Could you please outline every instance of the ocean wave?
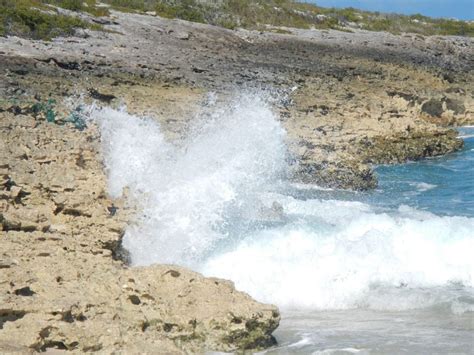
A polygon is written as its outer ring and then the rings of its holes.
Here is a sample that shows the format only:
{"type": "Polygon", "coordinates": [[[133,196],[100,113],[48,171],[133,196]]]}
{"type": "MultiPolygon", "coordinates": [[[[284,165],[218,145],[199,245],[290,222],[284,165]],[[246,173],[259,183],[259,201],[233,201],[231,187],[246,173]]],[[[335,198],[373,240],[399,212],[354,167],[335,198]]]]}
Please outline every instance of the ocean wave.
{"type": "Polygon", "coordinates": [[[334,309],[365,308],[385,310],[403,310],[430,307],[441,304],[453,305],[453,312],[470,309],[460,297],[472,291],[474,264],[471,253],[474,248],[474,219],[465,217],[439,217],[428,212],[420,211],[404,206],[390,214],[374,212],[370,206],[357,202],[311,200],[301,201],[286,197],[277,200],[294,222],[278,228],[264,230],[250,236],[227,252],[211,257],[202,269],[203,273],[232,279],[238,288],[246,291],[259,300],[275,303],[284,308],[334,309]],[[465,305],[458,307],[455,302],[465,305]]]}
{"type": "MultiPolygon", "coordinates": [[[[267,103],[257,95],[244,95],[223,106],[208,107],[209,111],[197,118],[191,133],[179,146],[166,141],[158,123],[153,119],[133,116],[124,111],[108,109],[95,110],[91,115],[100,128],[109,192],[113,197],[120,197],[126,192],[130,202],[138,205],[140,212],[126,230],[123,245],[131,254],[133,264],[172,263],[191,267],[211,276],[218,276],[233,280],[237,287],[261,301],[275,303],[283,308],[336,309],[360,308],[398,310],[448,305],[453,313],[473,311],[466,292],[472,292],[474,263],[474,219],[465,217],[444,217],[405,206],[383,212],[363,202],[309,198],[310,193],[304,186],[300,198],[289,196],[284,192],[299,187],[294,185],[285,190],[286,157],[285,132],[267,103]]],[[[435,185],[419,183],[418,190],[433,189],[435,185]]]]}

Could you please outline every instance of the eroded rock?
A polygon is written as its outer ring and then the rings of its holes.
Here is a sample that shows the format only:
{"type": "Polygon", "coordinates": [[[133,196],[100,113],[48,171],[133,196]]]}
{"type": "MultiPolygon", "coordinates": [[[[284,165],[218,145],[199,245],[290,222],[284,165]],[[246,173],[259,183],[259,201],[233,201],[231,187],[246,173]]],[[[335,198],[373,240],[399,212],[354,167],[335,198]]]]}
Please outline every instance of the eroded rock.
{"type": "Polygon", "coordinates": [[[18,118],[12,113],[0,113],[0,123],[11,128],[1,131],[0,136],[4,149],[0,151],[2,178],[0,188],[6,197],[0,201],[0,220],[2,228],[0,237],[0,352],[39,352],[55,350],[86,352],[93,351],[135,353],[155,353],[159,351],[169,354],[194,353],[207,350],[228,351],[265,348],[275,343],[271,333],[278,327],[280,317],[277,307],[258,303],[244,293],[237,291],[231,282],[210,278],[177,266],[161,265],[137,268],[126,268],[127,254],[121,247],[121,239],[131,211],[120,201],[112,201],[106,196],[105,178],[100,160],[94,126],[82,132],[69,125],[63,126],[43,121],[38,122],[36,128],[23,129],[18,118]],[[27,152],[29,160],[18,159],[27,152]],[[78,156],[82,156],[82,164],[77,164],[78,156]]]}
{"type": "Polygon", "coordinates": [[[372,189],[377,187],[377,180],[371,168],[367,165],[356,162],[340,164],[324,163],[305,162],[298,165],[294,174],[293,179],[304,183],[339,189],[347,189],[363,191],[372,189]]]}

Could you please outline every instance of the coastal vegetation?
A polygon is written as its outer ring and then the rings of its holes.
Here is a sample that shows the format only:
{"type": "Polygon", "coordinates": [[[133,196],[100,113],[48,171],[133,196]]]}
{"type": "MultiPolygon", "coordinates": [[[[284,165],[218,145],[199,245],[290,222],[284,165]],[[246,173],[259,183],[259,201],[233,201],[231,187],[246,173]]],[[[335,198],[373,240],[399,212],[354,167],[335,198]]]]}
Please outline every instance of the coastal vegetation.
{"type": "Polygon", "coordinates": [[[0,36],[11,35],[34,39],[42,39],[47,40],[59,36],[66,36],[74,34],[75,29],[80,28],[102,29],[99,25],[88,22],[77,17],[60,12],[50,5],[55,5],[67,10],[89,12],[94,15],[102,15],[106,13],[100,11],[96,6],[95,0],[89,0],[86,2],[79,0],[0,0],[0,36]]]}
{"type": "Polygon", "coordinates": [[[474,22],[449,19],[434,19],[419,14],[410,16],[363,11],[352,8],[341,9],[320,7],[315,5],[288,0],[104,0],[100,3],[92,0],[0,0],[0,35],[15,35],[36,39],[50,39],[57,36],[65,36],[73,34],[75,28],[85,28],[100,29],[99,25],[75,16],[69,12],[59,11],[60,8],[76,12],[84,12],[96,16],[108,15],[109,9],[140,13],[151,12],[166,18],[175,18],[215,25],[231,29],[238,27],[263,31],[267,30],[283,33],[287,31],[281,27],[329,29],[348,31],[359,29],[374,31],[385,31],[396,34],[405,33],[415,33],[423,35],[441,35],[474,36],[474,22]]]}

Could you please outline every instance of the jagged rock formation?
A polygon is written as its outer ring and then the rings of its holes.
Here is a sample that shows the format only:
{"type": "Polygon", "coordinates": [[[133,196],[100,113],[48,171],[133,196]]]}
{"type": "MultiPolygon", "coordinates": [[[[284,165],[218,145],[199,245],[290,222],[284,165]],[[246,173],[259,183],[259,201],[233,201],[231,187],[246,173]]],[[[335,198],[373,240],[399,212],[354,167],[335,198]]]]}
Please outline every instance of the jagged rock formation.
{"type": "Polygon", "coordinates": [[[245,294],[236,290],[231,282],[219,279],[207,278],[178,266],[165,265],[137,268],[126,268],[126,253],[120,247],[122,232],[131,212],[118,201],[111,201],[106,194],[105,178],[97,151],[98,136],[93,127],[81,132],[71,124],[60,126],[29,115],[15,115],[11,113],[0,113],[0,178],[0,352],[26,352],[53,349],[137,353],[180,353],[184,351],[199,352],[205,350],[234,351],[238,349],[256,349],[272,345],[274,340],[271,334],[280,321],[277,307],[260,304],[245,294]]]}

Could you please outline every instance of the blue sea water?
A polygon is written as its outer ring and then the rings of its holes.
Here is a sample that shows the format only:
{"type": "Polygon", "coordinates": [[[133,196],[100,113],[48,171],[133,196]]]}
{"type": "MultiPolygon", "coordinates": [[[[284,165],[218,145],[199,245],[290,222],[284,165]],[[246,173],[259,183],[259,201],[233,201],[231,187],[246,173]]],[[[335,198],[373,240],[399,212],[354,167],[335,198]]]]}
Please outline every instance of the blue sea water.
{"type": "Polygon", "coordinates": [[[327,7],[336,7],[341,8],[352,7],[363,10],[384,12],[385,13],[396,13],[410,15],[419,13],[423,15],[438,18],[454,18],[462,20],[470,20],[474,19],[474,1],[470,0],[395,0],[391,1],[367,0],[308,0],[304,2],[314,3],[320,6],[327,7]]]}
{"type": "Polygon", "coordinates": [[[464,148],[460,151],[443,157],[435,158],[393,166],[381,166],[376,169],[380,182],[379,188],[371,196],[375,203],[394,207],[403,204],[422,210],[429,211],[438,215],[463,216],[474,216],[474,127],[459,128],[461,138],[464,137],[464,148]]]}
{"type": "Polygon", "coordinates": [[[440,157],[431,158],[394,165],[381,165],[374,169],[379,181],[379,185],[374,191],[366,192],[360,192],[325,190],[301,191],[297,189],[291,193],[299,198],[310,198],[333,199],[348,201],[358,201],[378,207],[380,211],[392,210],[402,206],[408,206],[419,211],[426,211],[441,216],[459,216],[474,217],[474,127],[458,127],[459,135],[464,140],[464,147],[460,151],[440,157]]]}

